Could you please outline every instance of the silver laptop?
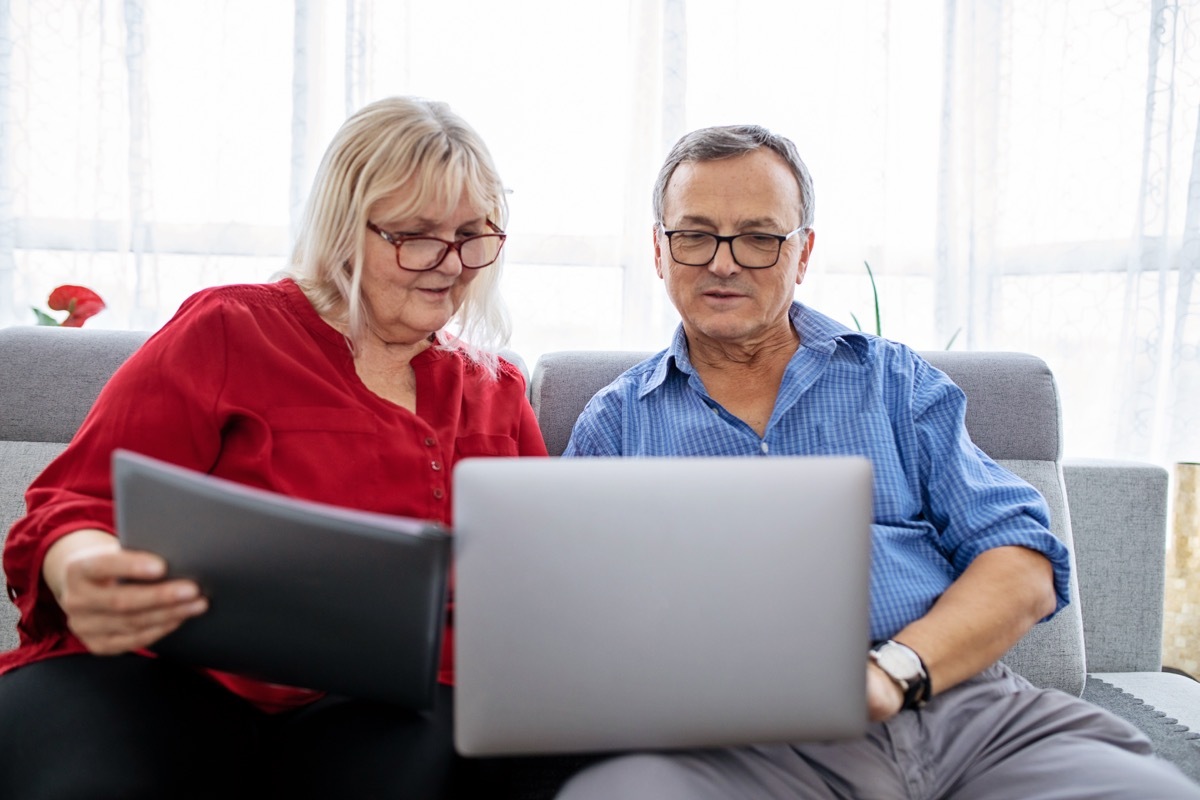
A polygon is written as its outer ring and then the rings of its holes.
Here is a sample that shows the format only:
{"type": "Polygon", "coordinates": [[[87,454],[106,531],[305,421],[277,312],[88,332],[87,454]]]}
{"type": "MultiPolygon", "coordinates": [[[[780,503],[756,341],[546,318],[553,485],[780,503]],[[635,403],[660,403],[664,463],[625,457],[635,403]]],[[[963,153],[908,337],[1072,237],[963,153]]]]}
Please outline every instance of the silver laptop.
{"type": "Polygon", "coordinates": [[[867,459],[846,457],[745,458],[477,459],[462,461],[455,470],[455,738],[463,755],[499,755],[717,746],[851,737],[865,730],[872,472],[867,459]]]}
{"type": "Polygon", "coordinates": [[[433,703],[445,612],[446,583],[451,549],[448,533],[433,523],[348,509],[285,497],[186,469],[119,449],[112,459],[118,535],[124,547],[155,552],[167,559],[170,576],[194,578],[210,601],[207,613],[188,621],[151,648],[161,656],[283,684],[384,701],[409,708],[427,708],[433,703]]]}

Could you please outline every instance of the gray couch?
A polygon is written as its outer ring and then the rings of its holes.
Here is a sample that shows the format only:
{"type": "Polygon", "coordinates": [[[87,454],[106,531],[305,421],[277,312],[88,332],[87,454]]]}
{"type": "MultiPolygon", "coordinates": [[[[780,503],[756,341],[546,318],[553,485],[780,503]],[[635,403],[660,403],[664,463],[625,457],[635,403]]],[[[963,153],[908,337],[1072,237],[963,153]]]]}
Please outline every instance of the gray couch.
{"type": "MultiPolygon", "coordinates": [[[[1059,403],[1054,378],[1045,364],[1032,356],[1008,353],[932,352],[923,354],[964,389],[969,398],[967,424],[976,443],[998,461],[1034,484],[1050,502],[1053,532],[1071,546],[1077,565],[1072,591],[1077,600],[1050,622],[1039,626],[1008,654],[1005,661],[1035,683],[1083,696],[1117,711],[1146,730],[1162,752],[1200,781],[1200,748],[1189,740],[1183,726],[1200,732],[1200,683],[1161,670],[1167,474],[1157,466],[1115,461],[1063,461],[1059,403]]],[[[23,491],[40,470],[64,448],[109,375],[147,336],[141,332],[23,327],[0,329],[0,538],[23,511],[23,491]]],[[[530,397],[552,456],[562,452],[575,419],[593,393],[648,353],[580,351],[547,354],[537,361],[530,383],[530,397]]],[[[0,652],[16,644],[14,606],[0,601],[0,652]]]]}

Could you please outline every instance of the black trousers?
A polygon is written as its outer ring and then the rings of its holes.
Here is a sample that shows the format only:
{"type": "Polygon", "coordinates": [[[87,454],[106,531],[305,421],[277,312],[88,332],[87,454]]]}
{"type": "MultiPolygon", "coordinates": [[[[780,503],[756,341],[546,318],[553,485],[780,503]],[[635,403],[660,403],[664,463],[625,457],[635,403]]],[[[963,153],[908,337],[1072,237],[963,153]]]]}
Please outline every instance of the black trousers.
{"type": "Polygon", "coordinates": [[[23,800],[82,798],[408,798],[430,800],[458,794],[449,784],[453,762],[451,692],[443,686],[435,709],[421,714],[371,702],[329,696],[302,708],[275,715],[263,713],[202,674],[163,660],[131,655],[108,657],[81,655],[46,660],[17,669],[0,678],[0,797],[23,800]]]}

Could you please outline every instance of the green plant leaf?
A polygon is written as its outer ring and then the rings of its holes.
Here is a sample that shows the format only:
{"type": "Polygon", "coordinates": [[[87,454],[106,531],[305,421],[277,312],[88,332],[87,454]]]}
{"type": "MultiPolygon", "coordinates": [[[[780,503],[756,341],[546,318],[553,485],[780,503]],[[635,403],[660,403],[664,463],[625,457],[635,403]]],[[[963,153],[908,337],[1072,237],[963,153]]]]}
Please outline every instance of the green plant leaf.
{"type": "Polygon", "coordinates": [[[957,338],[963,329],[961,327],[956,330],[946,345],[944,350],[950,350],[954,344],[957,338]]]}
{"type": "Polygon", "coordinates": [[[36,324],[39,326],[60,326],[59,321],[40,310],[34,307],[32,309],[36,318],[36,324]]]}
{"type": "Polygon", "coordinates": [[[882,336],[882,330],[879,297],[878,292],[873,273],[868,262],[864,260],[864,264],[868,273],[872,288],[875,316],[875,332],[877,336],[882,336]]]}
{"type": "Polygon", "coordinates": [[[862,327],[856,315],[851,311],[851,316],[858,331],[862,333],[862,327]]]}

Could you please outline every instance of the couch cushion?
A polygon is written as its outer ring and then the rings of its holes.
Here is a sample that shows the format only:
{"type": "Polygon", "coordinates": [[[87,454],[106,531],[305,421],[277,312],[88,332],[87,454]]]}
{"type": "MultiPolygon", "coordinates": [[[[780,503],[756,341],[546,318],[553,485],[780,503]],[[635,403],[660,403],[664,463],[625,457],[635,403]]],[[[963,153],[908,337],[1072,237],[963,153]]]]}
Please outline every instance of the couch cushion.
{"type": "Polygon", "coordinates": [[[530,399],[550,455],[559,457],[565,449],[575,422],[587,403],[595,393],[606,386],[623,372],[651,355],[648,351],[562,351],[543,354],[537,361],[530,385],[530,399]]]}
{"type": "Polygon", "coordinates": [[[29,326],[0,328],[0,352],[5,363],[4,380],[0,381],[0,440],[42,442],[69,442],[112,372],[150,335],[145,332],[29,326]]]}
{"type": "Polygon", "coordinates": [[[923,351],[919,354],[949,376],[969,397],[966,422],[972,441],[994,459],[1057,461],[1061,459],[1061,422],[1057,388],[1050,368],[1040,359],[1028,354],[1005,352],[971,352],[923,351]]]}
{"type": "MultiPolygon", "coordinates": [[[[13,441],[0,441],[0,546],[2,546],[14,521],[25,514],[24,494],[27,487],[52,459],[65,449],[65,445],[60,443],[13,441]]],[[[17,618],[17,609],[8,599],[5,576],[0,571],[0,649],[1,653],[17,646],[16,622],[17,618]]]]}

